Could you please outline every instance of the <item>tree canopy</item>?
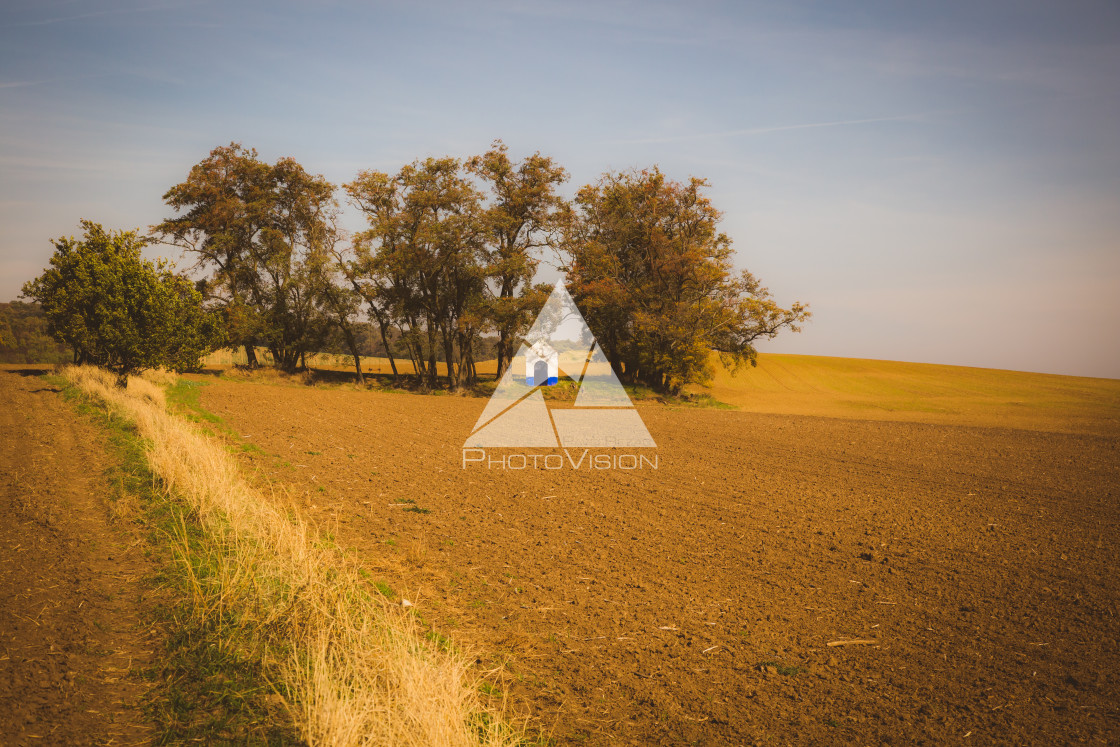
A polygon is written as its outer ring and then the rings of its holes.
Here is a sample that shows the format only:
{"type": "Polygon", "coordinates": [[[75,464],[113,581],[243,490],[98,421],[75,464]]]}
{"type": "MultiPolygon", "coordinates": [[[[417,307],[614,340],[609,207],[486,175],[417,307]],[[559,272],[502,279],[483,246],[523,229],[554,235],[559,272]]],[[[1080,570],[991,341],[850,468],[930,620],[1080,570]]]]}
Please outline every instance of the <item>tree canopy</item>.
{"type": "Polygon", "coordinates": [[[810,316],[806,306],[796,302],[786,309],[780,307],[750,272],[733,273],[731,240],[717,228],[721,215],[702,192],[708,183],[695,177],[686,183],[670,181],[657,169],[605,174],[596,184],[583,187],[576,196],[564,246],[569,287],[610,362],[625,379],[676,393],[686,384],[707,382],[711,374],[710,358],[713,349],[734,365],[756,362],[755,340],[773,337],[784,327],[795,331],[810,316]]]}

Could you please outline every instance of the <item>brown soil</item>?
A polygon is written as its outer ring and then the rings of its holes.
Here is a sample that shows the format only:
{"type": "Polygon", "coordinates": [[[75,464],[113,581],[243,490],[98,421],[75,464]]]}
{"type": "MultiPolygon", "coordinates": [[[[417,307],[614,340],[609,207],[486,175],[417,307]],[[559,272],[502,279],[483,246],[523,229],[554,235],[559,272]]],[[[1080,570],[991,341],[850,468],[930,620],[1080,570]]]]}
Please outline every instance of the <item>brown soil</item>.
{"type": "Polygon", "coordinates": [[[43,371],[0,368],[0,561],[0,744],[76,745],[149,743],[153,732],[136,705],[148,689],[138,672],[151,663],[152,651],[139,578],[150,570],[128,532],[110,522],[107,504],[110,488],[103,473],[110,463],[96,428],[81,419],[48,383],[37,376],[43,371]]]}
{"type": "Polygon", "coordinates": [[[203,389],[202,403],[267,454],[244,452],[242,458],[263,478],[288,486],[307,511],[454,641],[477,649],[482,667],[504,662],[509,708],[562,743],[699,744],[943,744],[969,739],[985,744],[1120,743],[1120,659],[1116,556],[1120,524],[1120,435],[1080,435],[649,406],[639,410],[659,446],[657,471],[461,469],[461,445],[485,403],[480,399],[315,389],[217,382],[203,389]],[[857,638],[872,644],[827,645],[857,638]]]}

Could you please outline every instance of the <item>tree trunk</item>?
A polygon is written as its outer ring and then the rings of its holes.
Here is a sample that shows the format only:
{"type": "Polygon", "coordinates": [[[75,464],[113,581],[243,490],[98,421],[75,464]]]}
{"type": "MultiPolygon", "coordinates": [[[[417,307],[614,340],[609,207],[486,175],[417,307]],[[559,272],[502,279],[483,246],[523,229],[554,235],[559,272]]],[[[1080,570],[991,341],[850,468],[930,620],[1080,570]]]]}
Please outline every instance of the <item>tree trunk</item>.
{"type": "Polygon", "coordinates": [[[427,330],[428,344],[428,382],[429,388],[434,389],[437,387],[437,378],[438,372],[437,368],[436,343],[436,331],[434,325],[429,318],[427,330]]]}
{"type": "Polygon", "coordinates": [[[250,368],[258,368],[259,366],[255,351],[255,346],[248,342],[244,344],[247,361],[247,366],[250,368]]]}
{"type": "Polygon", "coordinates": [[[377,318],[381,339],[391,366],[394,383],[398,380],[399,376],[394,357],[390,347],[387,335],[387,325],[378,313],[377,318]]]}
{"type": "Polygon", "coordinates": [[[454,362],[454,344],[449,333],[443,333],[444,354],[446,361],[446,365],[448,384],[448,389],[452,391],[459,389],[459,378],[456,374],[456,368],[454,362]]]}
{"type": "Polygon", "coordinates": [[[407,332],[398,325],[398,328],[405,343],[415,375],[420,376],[423,371],[422,352],[419,345],[418,335],[415,332],[415,328],[410,326],[407,332]]]}
{"type": "Polygon", "coordinates": [[[356,340],[352,331],[347,324],[343,329],[345,339],[353,357],[356,373],[356,379],[358,384],[364,386],[365,382],[361,367],[361,361],[356,340]]]}
{"type": "Polygon", "coordinates": [[[473,386],[477,380],[477,374],[474,363],[473,352],[473,344],[469,342],[465,345],[461,345],[460,354],[460,375],[464,380],[464,385],[469,386],[473,386]]]}
{"type": "Polygon", "coordinates": [[[496,378],[500,380],[505,371],[505,367],[511,363],[511,361],[507,361],[505,348],[506,344],[507,331],[504,328],[499,331],[499,339],[497,347],[497,371],[496,378]]]}

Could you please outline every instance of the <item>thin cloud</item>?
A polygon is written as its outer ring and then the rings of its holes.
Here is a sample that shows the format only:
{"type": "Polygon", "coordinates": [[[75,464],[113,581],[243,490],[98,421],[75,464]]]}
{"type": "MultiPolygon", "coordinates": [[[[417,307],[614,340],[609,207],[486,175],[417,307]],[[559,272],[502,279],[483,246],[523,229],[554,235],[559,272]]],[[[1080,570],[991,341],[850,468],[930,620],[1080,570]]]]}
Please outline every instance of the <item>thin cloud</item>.
{"type": "Polygon", "coordinates": [[[82,80],[86,80],[94,78],[105,77],[105,74],[88,74],[86,75],[64,76],[34,80],[0,82],[0,89],[28,87],[51,83],[66,81],[82,80]]]}
{"type": "Polygon", "coordinates": [[[179,3],[177,4],[161,5],[131,8],[122,8],[110,9],[60,17],[3,24],[7,27],[25,27],[42,26],[79,20],[83,20],[105,16],[137,13],[164,10],[181,7],[190,3],[179,3]]]}
{"type": "Polygon", "coordinates": [[[831,121],[739,129],[716,132],[660,137],[618,140],[610,142],[629,144],[654,144],[757,135],[805,129],[812,129],[875,123],[902,121],[913,121],[923,118],[926,114],[909,114],[895,116],[831,121]]]}

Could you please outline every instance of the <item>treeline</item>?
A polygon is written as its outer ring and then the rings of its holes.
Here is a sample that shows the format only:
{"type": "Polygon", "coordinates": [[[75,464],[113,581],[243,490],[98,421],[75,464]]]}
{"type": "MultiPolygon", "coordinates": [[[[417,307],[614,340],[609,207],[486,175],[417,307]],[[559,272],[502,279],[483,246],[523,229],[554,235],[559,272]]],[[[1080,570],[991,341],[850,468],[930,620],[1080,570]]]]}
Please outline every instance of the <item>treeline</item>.
{"type": "Polygon", "coordinates": [[[46,315],[39,304],[16,301],[8,303],[0,303],[0,363],[61,363],[70,361],[72,357],[70,349],[64,344],[58,341],[49,333],[46,315]]]}
{"type": "Polygon", "coordinates": [[[216,148],[163,196],[174,215],[151,229],[152,238],[180,248],[193,258],[192,272],[206,309],[219,319],[215,343],[244,349],[250,365],[258,365],[255,348],[266,347],[279,368],[295,370],[309,352],[337,349],[352,355],[356,379],[363,381],[361,357],[373,349],[387,357],[395,377],[399,360],[408,360],[425,387],[458,389],[476,382],[476,361],[496,357],[500,377],[550,290],[533,282],[545,258],[566,275],[568,287],[620,377],[671,392],[708,377],[713,349],[735,364],[755,361],[754,341],[797,326],[810,315],[803,303],[781,308],[749,272],[733,273],[731,240],[717,229],[720,215],[703,192],[707,182],[695,178],[683,183],[667,179],[657,168],[605,174],[567,201],[559,192],[569,175],[558,163],[538,153],[515,161],[499,140],[486,153],[463,160],[451,157],[418,159],[393,174],[367,169],[339,188],[287,157],[269,164],[238,143],[216,148]],[[339,226],[342,199],[362,213],[366,227],[350,236],[339,226]]]}

